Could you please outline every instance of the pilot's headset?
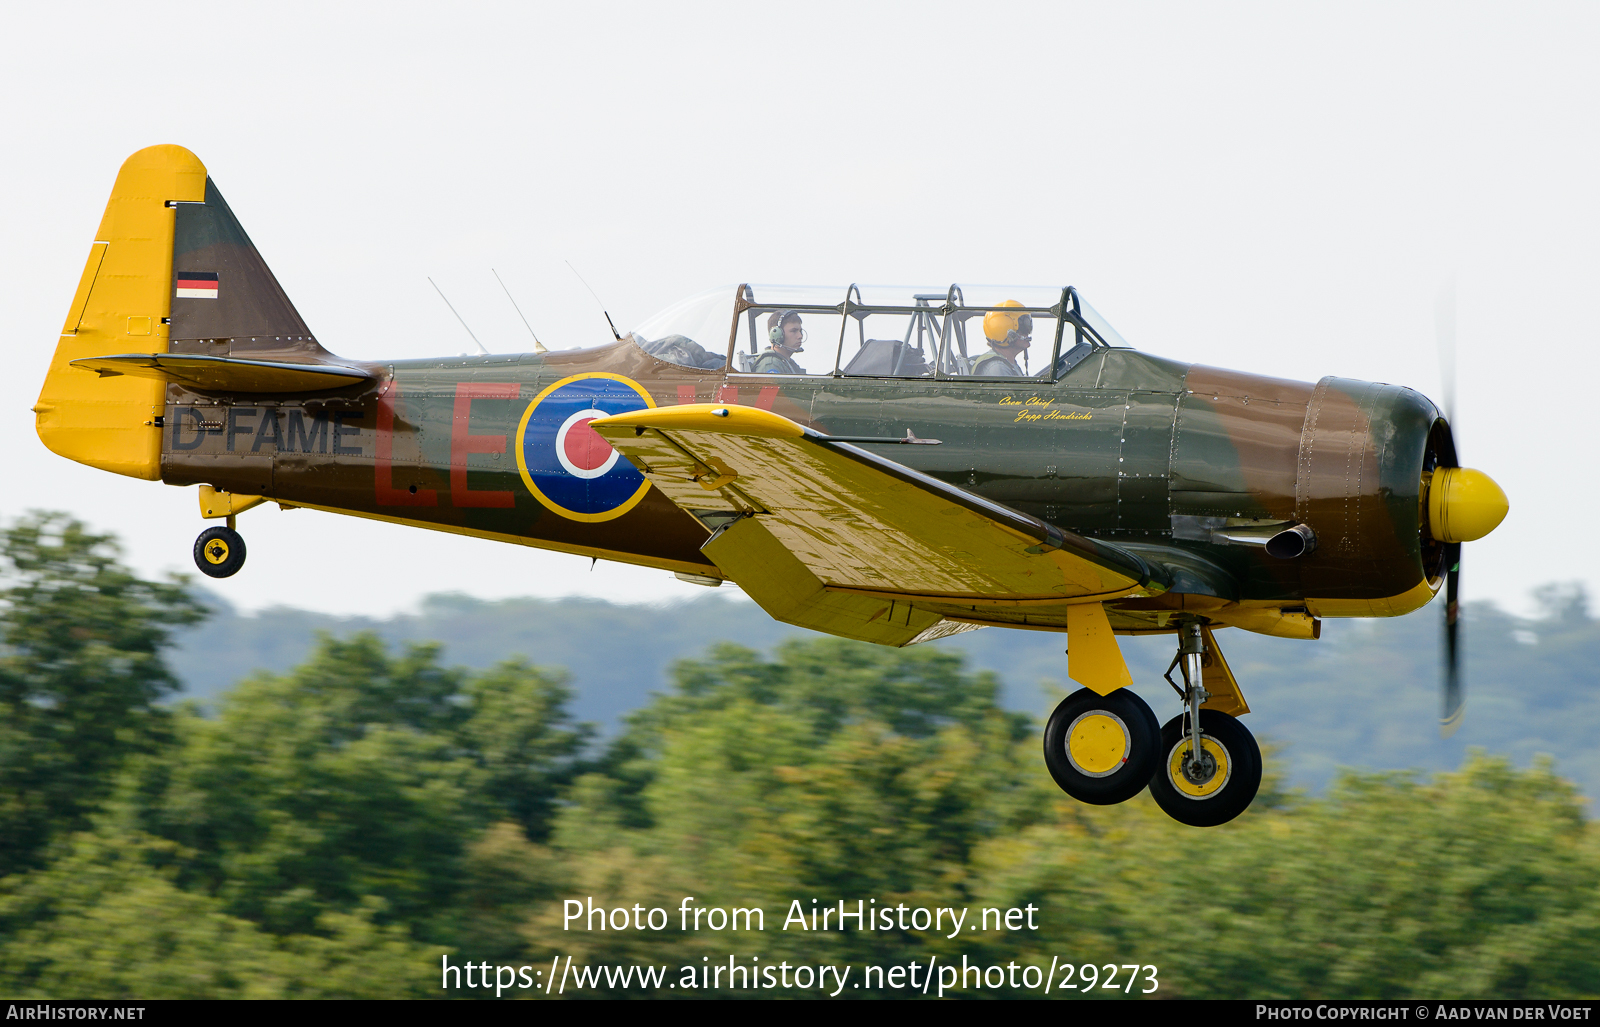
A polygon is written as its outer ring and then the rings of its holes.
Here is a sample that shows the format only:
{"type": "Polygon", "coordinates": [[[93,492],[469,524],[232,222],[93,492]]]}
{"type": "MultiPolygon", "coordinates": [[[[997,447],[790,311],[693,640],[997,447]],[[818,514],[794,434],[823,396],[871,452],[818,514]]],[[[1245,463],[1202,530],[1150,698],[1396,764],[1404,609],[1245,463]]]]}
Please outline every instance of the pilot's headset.
{"type": "MultiPolygon", "coordinates": [[[[799,317],[798,311],[792,309],[774,313],[769,319],[769,343],[775,348],[783,341],[784,333],[784,324],[791,317],[799,317]]],[[[806,339],[806,333],[802,329],[801,345],[806,339]]]]}

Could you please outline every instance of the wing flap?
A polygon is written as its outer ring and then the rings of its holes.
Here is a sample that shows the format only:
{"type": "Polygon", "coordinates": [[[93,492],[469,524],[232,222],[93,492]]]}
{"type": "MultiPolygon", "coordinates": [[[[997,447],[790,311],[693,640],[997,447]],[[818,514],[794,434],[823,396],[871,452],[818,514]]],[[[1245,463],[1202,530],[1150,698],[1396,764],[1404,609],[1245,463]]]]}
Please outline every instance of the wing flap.
{"type": "Polygon", "coordinates": [[[376,376],[360,368],[329,364],[296,364],[188,354],[121,354],[72,360],[71,366],[98,372],[103,377],[122,375],[163,380],[201,391],[255,394],[315,392],[347,387],[371,380],[376,376]]]}
{"type": "Polygon", "coordinates": [[[840,593],[826,589],[821,580],[773,535],[758,518],[743,517],[733,521],[706,543],[702,550],[760,606],[778,620],[848,638],[892,646],[904,646],[980,627],[976,624],[950,621],[920,608],[902,597],[888,598],[840,593]]]}

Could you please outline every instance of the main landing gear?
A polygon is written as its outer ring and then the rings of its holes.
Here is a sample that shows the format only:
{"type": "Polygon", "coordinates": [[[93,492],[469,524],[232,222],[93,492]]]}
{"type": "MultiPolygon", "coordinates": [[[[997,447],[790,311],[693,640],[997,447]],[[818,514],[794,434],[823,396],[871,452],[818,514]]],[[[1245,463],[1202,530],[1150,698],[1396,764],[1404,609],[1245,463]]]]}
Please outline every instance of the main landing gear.
{"type": "Polygon", "coordinates": [[[1160,729],[1155,715],[1142,698],[1123,687],[1103,697],[1086,687],[1063,699],[1050,718],[1045,729],[1044,748],[1046,765],[1057,784],[1073,798],[1094,805],[1111,805],[1130,799],[1148,785],[1159,762],[1160,729]]]}
{"type": "Polygon", "coordinates": [[[1148,784],[1153,798],[1168,815],[1189,826],[1218,826],[1238,816],[1255,797],[1262,775],[1261,751],[1252,735],[1236,718],[1218,710],[1200,708],[1212,697],[1203,686],[1205,642],[1199,621],[1185,621],[1180,630],[1180,648],[1166,674],[1187,709],[1158,730],[1155,716],[1145,701],[1124,687],[1102,697],[1086,687],[1065,698],[1050,717],[1044,736],[1045,763],[1057,784],[1069,795],[1089,804],[1110,805],[1130,799],[1148,784]],[[1176,667],[1185,681],[1181,688],[1170,676],[1176,667]]]}
{"type": "Polygon", "coordinates": [[[193,557],[196,565],[201,572],[213,578],[224,578],[235,574],[244,564],[246,557],[246,547],[243,539],[235,529],[235,518],[229,515],[226,528],[219,526],[206,529],[196,539],[193,549],[193,557]]]}
{"type": "Polygon", "coordinates": [[[1162,760],[1150,782],[1151,795],[1160,807],[1176,820],[1191,826],[1216,826],[1230,821],[1245,810],[1258,792],[1263,769],[1260,749],[1253,736],[1236,718],[1216,710],[1200,708],[1211,696],[1203,685],[1204,642],[1199,621],[1186,621],[1180,629],[1180,649],[1167,673],[1167,679],[1184,700],[1186,712],[1164,724],[1161,734],[1162,760]],[[1181,689],[1170,677],[1173,667],[1180,668],[1185,684],[1181,689]]]}

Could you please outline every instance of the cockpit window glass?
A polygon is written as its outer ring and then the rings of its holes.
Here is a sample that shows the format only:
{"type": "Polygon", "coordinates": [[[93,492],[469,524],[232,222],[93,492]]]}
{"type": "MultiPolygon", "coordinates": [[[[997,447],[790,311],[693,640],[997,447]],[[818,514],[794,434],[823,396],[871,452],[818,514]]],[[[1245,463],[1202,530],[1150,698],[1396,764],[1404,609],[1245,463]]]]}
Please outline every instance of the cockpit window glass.
{"type": "Polygon", "coordinates": [[[949,287],[943,306],[945,313],[938,366],[940,377],[1049,378],[1062,300],[1066,292],[1062,288],[984,285],[960,283],[949,287]]]}
{"type": "Polygon", "coordinates": [[[781,306],[777,307],[754,306],[742,313],[740,332],[742,344],[736,345],[734,370],[747,373],[769,374],[831,375],[843,318],[837,312],[781,306]]]}
{"type": "Polygon", "coordinates": [[[848,376],[893,377],[932,377],[939,350],[943,319],[932,305],[918,308],[863,311],[849,318],[840,354],[841,372],[848,376]]]}
{"type": "Polygon", "coordinates": [[[910,378],[934,377],[943,330],[945,304],[948,287],[909,287],[858,285],[849,287],[845,329],[837,357],[841,375],[856,377],[887,377],[910,378]]]}
{"type": "Polygon", "coordinates": [[[909,378],[1060,378],[1100,348],[1127,346],[1121,336],[1071,288],[959,284],[919,287],[858,285],[821,287],[742,285],[711,290],[683,300],[642,323],[632,334],[633,341],[657,357],[683,366],[743,373],[909,378]]]}
{"type": "Polygon", "coordinates": [[[1073,342],[1073,326],[1069,324],[1064,332],[1060,354],[1056,361],[1055,378],[1059,380],[1085,361],[1096,349],[1082,332],[1078,332],[1078,342],[1073,342]]]}
{"type": "Polygon", "coordinates": [[[980,373],[1004,377],[1048,377],[1063,289],[958,285],[943,287],[852,286],[839,358],[840,374],[853,377],[965,377],[980,373]],[[988,310],[975,304],[969,292],[983,296],[986,304],[1021,308],[1016,315],[997,315],[1011,333],[1014,361],[983,360],[990,348],[984,334],[988,310]]]}
{"type": "Polygon", "coordinates": [[[941,364],[942,373],[949,377],[1007,378],[1040,377],[1050,379],[1051,357],[1055,350],[1059,320],[1049,308],[1029,307],[1019,300],[1005,299],[986,307],[963,306],[949,315],[941,364]]]}
{"type": "Polygon", "coordinates": [[[687,298],[672,305],[641,323],[631,334],[632,339],[647,352],[663,360],[683,366],[719,371],[725,367],[736,289],[732,287],[720,287],[687,298]]]}
{"type": "Polygon", "coordinates": [[[846,287],[810,287],[749,285],[742,286],[735,335],[733,371],[760,374],[832,375],[844,318],[838,310],[846,287]]]}
{"type": "Polygon", "coordinates": [[[1131,348],[1119,333],[1091,306],[1079,298],[1078,303],[1078,311],[1080,316],[1085,322],[1100,338],[1108,346],[1119,348],[1131,348]]]}

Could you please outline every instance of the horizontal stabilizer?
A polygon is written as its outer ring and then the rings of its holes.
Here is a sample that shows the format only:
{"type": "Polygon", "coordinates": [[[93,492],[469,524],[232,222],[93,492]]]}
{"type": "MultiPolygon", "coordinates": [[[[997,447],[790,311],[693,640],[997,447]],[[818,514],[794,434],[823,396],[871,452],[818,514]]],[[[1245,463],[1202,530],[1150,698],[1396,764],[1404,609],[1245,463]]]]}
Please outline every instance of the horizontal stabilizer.
{"type": "Polygon", "coordinates": [[[201,391],[251,394],[316,392],[348,387],[372,380],[375,376],[368,371],[343,365],[282,363],[190,354],[123,354],[72,360],[70,366],[98,372],[102,377],[122,375],[163,380],[201,391]]]}

